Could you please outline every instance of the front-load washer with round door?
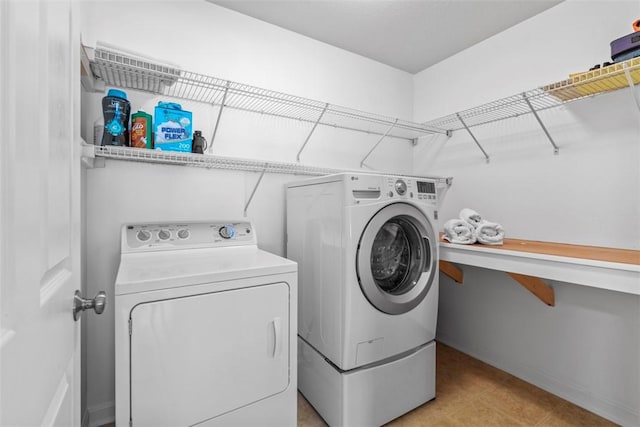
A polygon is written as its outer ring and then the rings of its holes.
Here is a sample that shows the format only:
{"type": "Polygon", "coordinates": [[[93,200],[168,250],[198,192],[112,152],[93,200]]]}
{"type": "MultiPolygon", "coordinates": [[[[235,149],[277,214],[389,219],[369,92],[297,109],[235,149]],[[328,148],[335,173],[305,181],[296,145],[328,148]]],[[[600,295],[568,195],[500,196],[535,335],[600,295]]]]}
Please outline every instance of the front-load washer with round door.
{"type": "Polygon", "coordinates": [[[297,263],[259,249],[253,224],[245,221],[215,221],[124,225],[121,236],[121,259],[115,287],[116,389],[116,425],[121,426],[296,426],[297,352],[295,339],[297,326],[297,263]]]}
{"type": "Polygon", "coordinates": [[[437,223],[438,191],[450,181],[444,179],[362,174],[339,174],[287,184],[287,256],[299,264],[299,389],[330,425],[373,425],[382,424],[435,397],[435,338],[438,297],[438,248],[437,223]]]}

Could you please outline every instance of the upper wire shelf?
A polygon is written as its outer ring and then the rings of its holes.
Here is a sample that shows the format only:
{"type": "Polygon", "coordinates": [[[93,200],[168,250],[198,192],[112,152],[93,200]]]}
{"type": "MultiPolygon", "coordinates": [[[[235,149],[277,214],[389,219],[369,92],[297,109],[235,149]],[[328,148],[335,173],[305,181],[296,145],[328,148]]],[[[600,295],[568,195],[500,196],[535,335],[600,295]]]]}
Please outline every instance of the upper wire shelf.
{"type": "Polygon", "coordinates": [[[456,113],[425,122],[426,126],[453,131],[464,129],[520,116],[524,114],[534,113],[563,105],[573,101],[598,94],[640,84],[640,57],[629,60],[598,69],[573,75],[568,79],[531,90],[456,113]]]}
{"type": "Polygon", "coordinates": [[[319,125],[408,140],[435,133],[446,134],[445,130],[428,125],[352,109],[218,78],[182,70],[176,67],[162,65],[127,52],[99,46],[94,49],[84,46],[93,74],[104,81],[107,85],[150,92],[169,97],[205,103],[245,111],[306,122],[319,125]]]}

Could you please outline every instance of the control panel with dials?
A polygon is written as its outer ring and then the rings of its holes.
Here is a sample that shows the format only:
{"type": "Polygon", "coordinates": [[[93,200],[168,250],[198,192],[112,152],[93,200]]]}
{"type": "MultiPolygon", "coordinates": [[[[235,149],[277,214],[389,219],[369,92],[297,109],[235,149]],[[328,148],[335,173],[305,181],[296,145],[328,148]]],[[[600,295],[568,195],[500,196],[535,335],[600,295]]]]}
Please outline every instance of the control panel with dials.
{"type": "Polygon", "coordinates": [[[255,234],[251,223],[244,221],[222,221],[218,222],[195,222],[173,223],[133,224],[123,226],[122,252],[129,252],[153,250],[229,246],[248,244],[256,244],[255,234]]]}
{"type": "Polygon", "coordinates": [[[402,200],[410,200],[433,205],[437,205],[437,191],[435,179],[399,176],[359,175],[352,175],[347,178],[351,191],[350,195],[355,202],[360,204],[362,200],[391,200],[395,199],[402,200]]]}
{"type": "Polygon", "coordinates": [[[412,199],[417,201],[436,202],[436,189],[435,182],[431,180],[402,177],[387,177],[386,182],[386,190],[382,193],[389,198],[399,198],[412,199]]]}

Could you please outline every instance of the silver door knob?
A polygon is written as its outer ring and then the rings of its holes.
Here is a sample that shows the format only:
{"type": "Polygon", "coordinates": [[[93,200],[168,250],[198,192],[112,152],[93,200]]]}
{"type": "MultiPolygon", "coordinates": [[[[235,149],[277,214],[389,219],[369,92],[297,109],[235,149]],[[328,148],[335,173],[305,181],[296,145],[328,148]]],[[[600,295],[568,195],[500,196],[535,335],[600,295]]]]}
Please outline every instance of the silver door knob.
{"type": "Polygon", "coordinates": [[[94,309],[95,313],[99,315],[103,312],[106,305],[106,295],[104,291],[98,292],[94,299],[86,299],[82,298],[79,290],[75,291],[73,306],[73,315],[75,322],[79,319],[82,311],[89,309],[94,309]]]}

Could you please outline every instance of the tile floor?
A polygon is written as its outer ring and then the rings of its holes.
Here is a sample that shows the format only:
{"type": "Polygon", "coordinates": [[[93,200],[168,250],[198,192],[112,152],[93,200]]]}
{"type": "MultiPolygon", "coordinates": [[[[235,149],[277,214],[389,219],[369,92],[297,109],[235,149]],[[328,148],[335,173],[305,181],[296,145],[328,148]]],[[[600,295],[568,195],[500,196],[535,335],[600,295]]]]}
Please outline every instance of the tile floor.
{"type": "MultiPolygon", "coordinates": [[[[443,344],[438,342],[436,364],[436,399],[421,406],[389,423],[384,427],[410,427],[485,426],[489,427],[510,426],[534,426],[549,427],[572,426],[580,427],[593,426],[615,426],[615,424],[560,398],[443,344]]],[[[322,427],[327,425],[308,402],[298,392],[298,427],[322,427]]],[[[102,427],[115,427],[114,423],[102,427]]]]}
{"type": "MultiPolygon", "coordinates": [[[[436,399],[421,406],[387,424],[386,427],[477,426],[542,426],[546,427],[565,426],[615,426],[615,424],[532,385],[443,344],[437,342],[436,373],[436,399]]],[[[321,427],[326,425],[316,412],[302,396],[298,393],[298,427],[321,427]]]]}

